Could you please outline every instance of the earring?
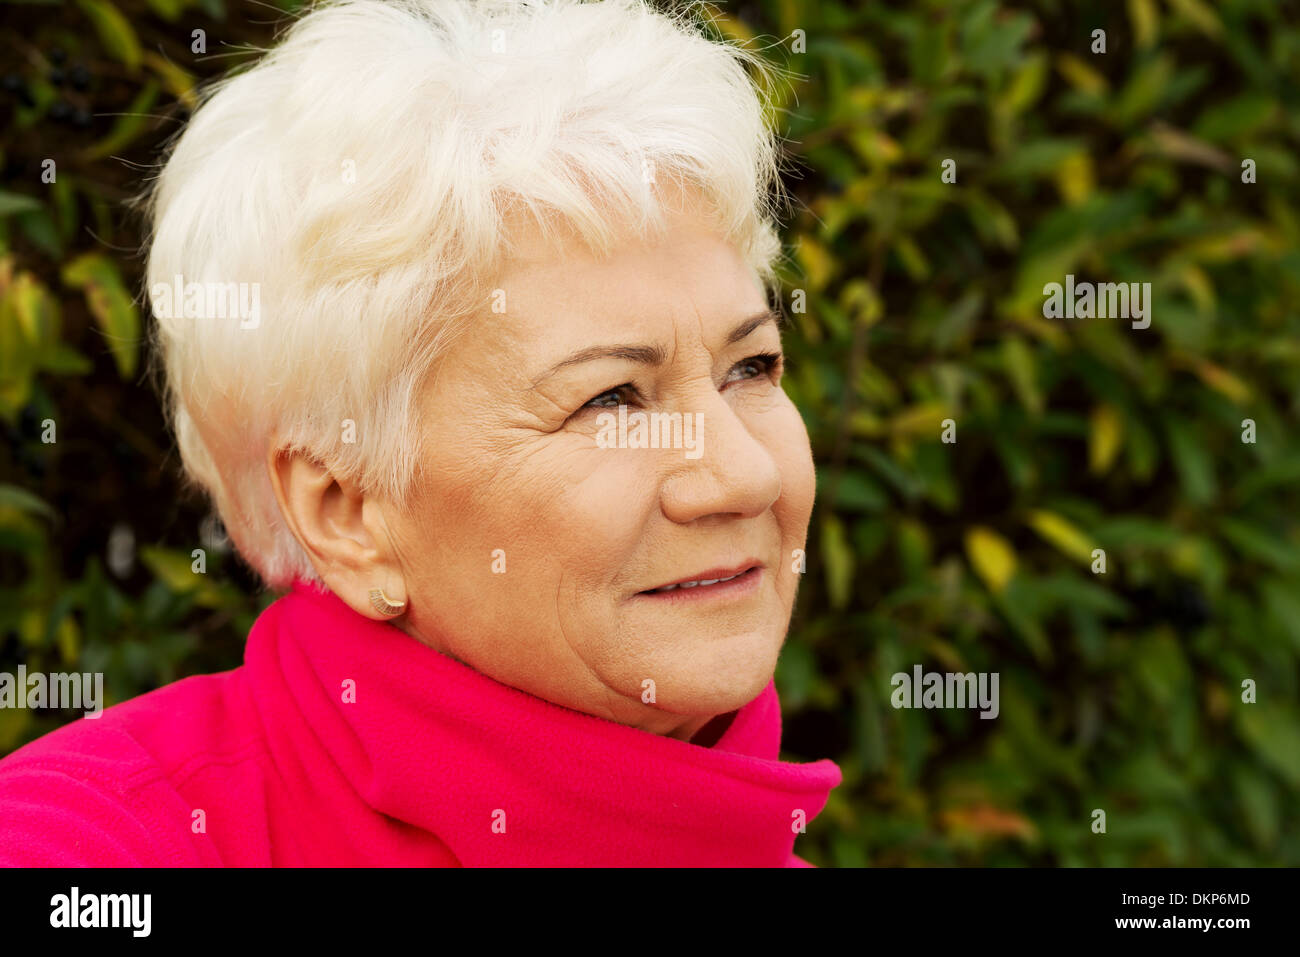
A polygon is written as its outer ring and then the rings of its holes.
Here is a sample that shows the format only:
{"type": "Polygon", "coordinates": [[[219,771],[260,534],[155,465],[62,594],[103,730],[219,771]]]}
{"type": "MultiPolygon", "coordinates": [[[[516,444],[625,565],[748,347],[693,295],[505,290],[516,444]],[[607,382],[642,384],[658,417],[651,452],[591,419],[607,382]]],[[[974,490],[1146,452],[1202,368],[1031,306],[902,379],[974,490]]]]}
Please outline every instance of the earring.
{"type": "Polygon", "coordinates": [[[394,602],[389,599],[381,588],[372,588],[369,593],[370,601],[376,612],[386,617],[392,617],[402,612],[405,608],[406,602],[394,602]]]}

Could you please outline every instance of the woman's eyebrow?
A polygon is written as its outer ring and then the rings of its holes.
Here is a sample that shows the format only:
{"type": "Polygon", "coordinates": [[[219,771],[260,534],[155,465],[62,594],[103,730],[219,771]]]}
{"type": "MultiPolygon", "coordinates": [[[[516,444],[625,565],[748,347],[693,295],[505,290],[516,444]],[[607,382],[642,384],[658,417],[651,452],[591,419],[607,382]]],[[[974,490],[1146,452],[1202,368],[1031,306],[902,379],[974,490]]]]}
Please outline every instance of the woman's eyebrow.
{"type": "Polygon", "coordinates": [[[729,334],[727,338],[727,344],[733,344],[744,339],[757,329],[770,322],[779,327],[781,320],[770,308],[748,318],[739,323],[729,334]]]}
{"type": "MultiPolygon", "coordinates": [[[[662,365],[667,359],[667,353],[661,346],[624,344],[619,345],[587,347],[574,353],[558,362],[531,383],[533,388],[562,369],[573,365],[604,358],[617,358],[652,366],[662,365]]],[[[741,321],[726,335],[726,344],[733,344],[746,338],[757,329],[770,322],[780,325],[780,318],[769,309],[741,321]]]]}

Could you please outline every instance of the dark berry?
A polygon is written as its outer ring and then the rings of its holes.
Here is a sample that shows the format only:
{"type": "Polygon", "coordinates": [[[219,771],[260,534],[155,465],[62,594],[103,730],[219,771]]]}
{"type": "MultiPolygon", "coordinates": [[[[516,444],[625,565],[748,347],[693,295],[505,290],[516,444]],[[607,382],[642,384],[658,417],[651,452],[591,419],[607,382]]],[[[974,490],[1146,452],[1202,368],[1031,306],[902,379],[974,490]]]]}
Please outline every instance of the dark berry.
{"type": "Polygon", "coordinates": [[[18,456],[20,462],[26,471],[36,479],[43,479],[46,473],[46,466],[42,457],[34,452],[28,447],[23,447],[18,456]]]}
{"type": "Polygon", "coordinates": [[[15,73],[9,73],[4,76],[0,83],[7,92],[16,94],[23,104],[30,107],[35,102],[27,85],[21,76],[15,73]]]}
{"type": "Polygon", "coordinates": [[[78,64],[73,66],[69,73],[69,78],[74,88],[78,90],[84,90],[88,88],[90,80],[90,74],[84,65],[78,64]]]}
{"type": "Polygon", "coordinates": [[[36,409],[34,405],[27,405],[22,408],[19,418],[19,425],[21,432],[27,435],[34,435],[38,430],[40,420],[36,409]]]}
{"type": "Polygon", "coordinates": [[[72,121],[73,125],[79,128],[85,128],[90,126],[92,117],[88,111],[83,109],[77,109],[72,116],[72,121]]]}
{"type": "Polygon", "coordinates": [[[60,100],[54,103],[50,108],[48,114],[50,119],[59,122],[63,122],[70,118],[72,111],[70,105],[64,101],[60,100]]]}
{"type": "Polygon", "coordinates": [[[60,64],[64,62],[66,58],[66,52],[60,48],[56,47],[51,49],[49,54],[49,58],[53,63],[60,64]]]}
{"type": "Polygon", "coordinates": [[[1180,633],[1194,632],[1209,622],[1212,615],[1212,610],[1204,593],[1196,583],[1188,581],[1181,581],[1175,586],[1167,617],[1180,633]]]}
{"type": "Polygon", "coordinates": [[[65,78],[64,71],[58,67],[54,67],[49,71],[48,80],[52,85],[57,87],[63,85],[65,78]]]}

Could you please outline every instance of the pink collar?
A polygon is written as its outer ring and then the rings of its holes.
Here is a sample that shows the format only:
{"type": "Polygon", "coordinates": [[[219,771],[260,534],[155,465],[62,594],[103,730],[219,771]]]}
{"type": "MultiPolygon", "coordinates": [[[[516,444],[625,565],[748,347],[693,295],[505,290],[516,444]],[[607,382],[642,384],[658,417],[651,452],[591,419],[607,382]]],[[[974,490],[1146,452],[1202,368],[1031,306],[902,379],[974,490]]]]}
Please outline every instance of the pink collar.
{"type": "MultiPolygon", "coordinates": [[[[834,762],[794,763],[779,761],[781,718],[774,683],[741,709],[721,739],[711,748],[660,736],[568,709],[499,683],[383,624],[359,616],[335,596],[300,581],[261,615],[250,634],[246,662],[276,762],[329,767],[374,810],[433,834],[466,866],[778,866],[801,863],[791,855],[800,820],[812,821],[842,777],[834,762]]],[[[328,808],[314,807],[303,812],[328,818],[328,808]]]]}

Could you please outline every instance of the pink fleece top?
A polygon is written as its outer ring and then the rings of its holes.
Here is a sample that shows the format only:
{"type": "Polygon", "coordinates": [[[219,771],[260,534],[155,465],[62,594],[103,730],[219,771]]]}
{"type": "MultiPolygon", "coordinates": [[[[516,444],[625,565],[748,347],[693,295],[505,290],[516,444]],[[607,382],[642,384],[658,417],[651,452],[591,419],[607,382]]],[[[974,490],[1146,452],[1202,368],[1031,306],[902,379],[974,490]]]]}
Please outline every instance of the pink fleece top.
{"type": "Polygon", "coordinates": [[[781,720],[774,684],[740,710],[720,740],[709,748],[650,733],[564,708],[499,683],[387,626],[356,614],[338,598],[301,582],[265,610],[250,632],[243,666],[224,673],[187,678],[51,732],[0,761],[0,865],[286,866],[800,866],[792,848],[801,820],[812,821],[842,777],[834,762],[791,763],[778,760],[781,720]]]}

